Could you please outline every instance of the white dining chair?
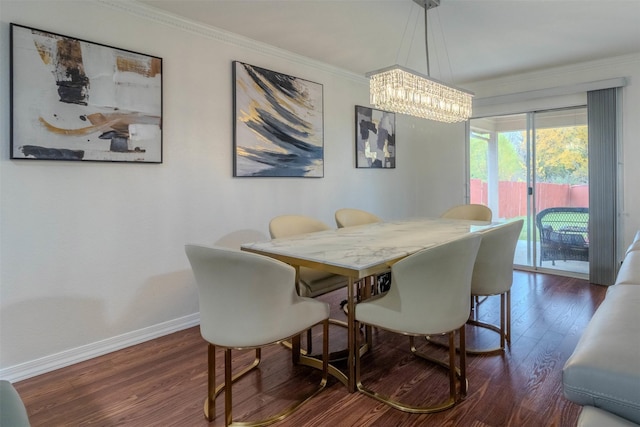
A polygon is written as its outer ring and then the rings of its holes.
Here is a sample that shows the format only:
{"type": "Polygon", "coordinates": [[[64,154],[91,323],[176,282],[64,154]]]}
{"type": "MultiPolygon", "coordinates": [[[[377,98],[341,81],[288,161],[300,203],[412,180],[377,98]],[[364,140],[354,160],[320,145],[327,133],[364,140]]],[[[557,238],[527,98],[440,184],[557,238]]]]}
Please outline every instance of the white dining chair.
{"type": "MultiPolygon", "coordinates": [[[[346,277],[306,267],[299,267],[299,295],[309,297],[316,297],[347,286],[348,282],[346,277]]],[[[283,238],[320,231],[330,230],[331,228],[323,222],[312,217],[301,215],[282,215],[273,218],[269,224],[269,231],[272,239],[283,238]]]]}
{"type": "Polygon", "coordinates": [[[335,214],[336,227],[341,228],[354,226],[372,223],[381,222],[381,218],[374,214],[363,210],[352,208],[344,208],[336,210],[335,214]]]}
{"type": "MultiPolygon", "coordinates": [[[[202,336],[208,343],[208,391],[205,403],[205,416],[210,422],[215,419],[215,399],[224,389],[225,401],[225,426],[233,424],[232,384],[259,367],[261,359],[261,348],[284,340],[298,339],[301,333],[319,324],[323,327],[322,377],[317,387],[277,414],[261,420],[248,422],[243,425],[266,425],[287,417],[324,388],[327,382],[328,366],[328,331],[329,305],[313,299],[300,297],[295,291],[295,269],[287,264],[265,256],[226,248],[186,245],[185,250],[194,274],[198,290],[200,314],[200,328],[202,336]],[[255,349],[254,363],[232,376],[232,349],[255,349]],[[216,347],[224,349],[224,383],[216,387],[216,347]]],[[[298,352],[292,352],[293,361],[297,362],[300,358],[299,345],[295,345],[298,352]]],[[[254,396],[255,401],[260,401],[260,396],[254,396]]]]}
{"type": "MultiPolygon", "coordinates": [[[[381,218],[374,214],[360,209],[352,208],[343,208],[337,210],[334,215],[337,227],[342,228],[368,224],[382,222],[381,218]]],[[[367,277],[366,284],[372,293],[385,292],[388,290],[390,282],[390,277],[389,273],[382,273],[368,278],[367,277]]],[[[341,303],[342,308],[345,308],[347,301],[343,300],[341,303]]]]}
{"type": "Polygon", "coordinates": [[[492,219],[492,212],[490,208],[481,204],[465,204],[461,205],[455,206],[445,211],[441,216],[442,218],[471,220],[484,221],[490,222],[492,219]]]}
{"type": "MultiPolygon", "coordinates": [[[[448,399],[439,404],[417,406],[404,403],[381,392],[374,390],[362,383],[362,359],[360,351],[355,351],[356,384],[359,391],[392,407],[409,413],[429,413],[443,410],[454,406],[467,393],[465,342],[465,324],[469,316],[471,279],[475,259],[480,243],[480,236],[475,233],[465,237],[448,243],[422,250],[399,261],[392,266],[392,282],[390,290],[382,296],[361,302],[355,306],[355,318],[357,322],[392,332],[409,336],[411,352],[416,356],[435,363],[448,371],[449,381],[449,394],[448,399]],[[414,337],[435,335],[446,334],[449,340],[448,364],[416,350],[414,337]],[[456,331],[459,335],[459,368],[455,366],[456,352],[454,341],[456,331]]],[[[392,370],[387,366],[383,371],[375,373],[378,379],[392,370]]],[[[376,347],[372,347],[370,356],[375,357],[376,347]]],[[[362,339],[358,333],[357,342],[362,339]]]]}
{"type": "Polygon", "coordinates": [[[479,326],[493,331],[499,334],[500,343],[498,347],[476,348],[467,348],[468,352],[474,354],[491,353],[503,351],[506,343],[511,343],[511,289],[513,281],[513,270],[515,250],[525,220],[516,220],[481,232],[482,240],[475,263],[471,282],[472,308],[472,314],[468,322],[471,325],[479,326]],[[500,305],[499,324],[497,325],[479,320],[479,308],[485,297],[500,295],[500,305]]]}

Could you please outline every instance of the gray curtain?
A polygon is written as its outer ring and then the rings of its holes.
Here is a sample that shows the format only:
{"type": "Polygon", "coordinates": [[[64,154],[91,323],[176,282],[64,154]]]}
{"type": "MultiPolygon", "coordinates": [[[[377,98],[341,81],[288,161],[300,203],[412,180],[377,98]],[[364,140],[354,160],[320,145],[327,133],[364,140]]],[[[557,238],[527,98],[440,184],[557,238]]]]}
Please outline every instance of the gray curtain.
{"type": "Polygon", "coordinates": [[[617,183],[617,125],[619,88],[615,88],[587,91],[589,168],[589,211],[590,215],[589,234],[590,245],[589,250],[589,275],[591,283],[603,285],[613,285],[618,270],[617,259],[617,198],[618,194],[617,183]]]}

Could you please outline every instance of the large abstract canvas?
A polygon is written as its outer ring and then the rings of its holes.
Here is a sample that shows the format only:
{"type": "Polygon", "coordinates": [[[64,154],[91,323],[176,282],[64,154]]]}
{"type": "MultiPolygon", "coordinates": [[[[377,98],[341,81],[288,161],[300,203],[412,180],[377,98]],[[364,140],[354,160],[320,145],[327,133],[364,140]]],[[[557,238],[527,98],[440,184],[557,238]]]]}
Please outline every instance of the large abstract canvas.
{"type": "Polygon", "coordinates": [[[18,159],[162,163],[162,59],[27,27],[11,24],[11,51],[12,63],[11,96],[12,131],[11,136],[11,159],[18,159]]]}
{"type": "Polygon", "coordinates": [[[233,61],[234,94],[234,177],[322,177],[324,169],[323,158],[323,88],[321,84],[316,83],[240,62],[233,61]]]}
{"type": "Polygon", "coordinates": [[[356,106],[355,111],[356,143],[356,168],[395,168],[396,162],[395,121],[395,115],[394,113],[363,106],[356,106]]]}

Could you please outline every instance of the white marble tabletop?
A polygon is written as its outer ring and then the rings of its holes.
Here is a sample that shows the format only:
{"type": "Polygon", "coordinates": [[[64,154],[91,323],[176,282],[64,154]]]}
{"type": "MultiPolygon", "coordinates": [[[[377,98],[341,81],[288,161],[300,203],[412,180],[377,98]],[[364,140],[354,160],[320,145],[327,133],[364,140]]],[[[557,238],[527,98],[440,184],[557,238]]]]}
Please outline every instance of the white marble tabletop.
{"type": "Polygon", "coordinates": [[[241,246],[243,250],[267,255],[294,265],[316,268],[359,279],[383,270],[396,261],[420,250],[460,238],[469,233],[482,231],[496,225],[483,222],[436,218],[421,218],[409,220],[382,222],[300,235],[262,242],[249,243],[241,246]]]}

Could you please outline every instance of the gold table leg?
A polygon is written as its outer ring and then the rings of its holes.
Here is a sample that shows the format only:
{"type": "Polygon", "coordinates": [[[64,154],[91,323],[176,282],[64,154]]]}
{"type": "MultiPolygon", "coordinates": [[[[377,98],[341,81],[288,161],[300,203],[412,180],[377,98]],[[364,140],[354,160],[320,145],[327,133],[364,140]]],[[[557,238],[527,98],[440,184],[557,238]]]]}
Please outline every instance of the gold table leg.
{"type": "Polygon", "coordinates": [[[348,383],[347,388],[350,393],[356,392],[355,373],[355,362],[356,340],[355,308],[354,285],[354,281],[352,277],[349,277],[347,293],[348,292],[347,298],[348,314],[347,312],[348,322],[348,357],[347,361],[348,383]]]}

